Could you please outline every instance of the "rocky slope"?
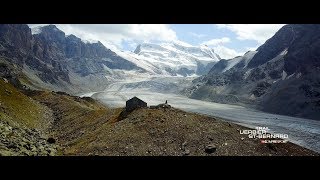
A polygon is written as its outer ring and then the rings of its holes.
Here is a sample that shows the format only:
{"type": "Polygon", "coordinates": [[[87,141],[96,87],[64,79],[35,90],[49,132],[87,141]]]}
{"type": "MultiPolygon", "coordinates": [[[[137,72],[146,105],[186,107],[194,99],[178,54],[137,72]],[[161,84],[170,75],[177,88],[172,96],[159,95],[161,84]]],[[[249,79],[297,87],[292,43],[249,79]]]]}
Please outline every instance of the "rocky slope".
{"type": "Polygon", "coordinates": [[[52,156],[59,155],[59,146],[55,144],[51,141],[46,138],[36,129],[22,128],[18,126],[14,127],[10,126],[8,122],[3,122],[5,121],[0,120],[0,156],[52,156]]]}
{"type": "Polygon", "coordinates": [[[100,89],[102,90],[108,83],[106,77],[111,76],[110,72],[114,69],[123,70],[127,70],[144,71],[131,62],[124,59],[105,47],[100,42],[94,43],[84,43],[80,39],[73,35],[66,36],[66,34],[53,25],[46,26],[39,28],[37,33],[33,34],[31,30],[27,25],[21,24],[0,24],[0,56],[2,59],[2,63],[16,65],[16,71],[25,75],[32,82],[31,87],[38,86],[49,89],[66,91],[71,92],[86,91],[100,89]]]}
{"type": "Polygon", "coordinates": [[[221,60],[211,69],[209,73],[193,81],[193,86],[185,90],[184,93],[193,98],[223,103],[238,103],[252,106],[268,112],[314,119],[320,119],[320,94],[319,83],[320,78],[319,74],[320,70],[320,55],[318,51],[320,47],[320,26],[311,24],[305,25],[287,25],[280,29],[273,37],[268,40],[254,52],[247,52],[244,56],[235,58],[230,60],[221,60]]]}
{"type": "Polygon", "coordinates": [[[0,79],[0,154],[2,156],[12,155],[15,156],[25,155],[32,156],[30,155],[38,156],[55,155],[59,153],[59,146],[50,141],[46,141],[50,138],[50,128],[54,119],[51,109],[32,99],[10,84],[7,79],[0,79]]]}
{"type": "Polygon", "coordinates": [[[98,125],[99,120],[102,123],[109,119],[109,109],[94,100],[90,98],[83,98],[69,95],[63,92],[39,91],[24,89],[18,89],[14,86],[6,79],[0,79],[0,156],[49,156],[64,155],[65,142],[72,144],[72,139],[84,132],[90,132],[90,124],[98,125]],[[71,128],[76,127],[76,129],[71,128]]]}

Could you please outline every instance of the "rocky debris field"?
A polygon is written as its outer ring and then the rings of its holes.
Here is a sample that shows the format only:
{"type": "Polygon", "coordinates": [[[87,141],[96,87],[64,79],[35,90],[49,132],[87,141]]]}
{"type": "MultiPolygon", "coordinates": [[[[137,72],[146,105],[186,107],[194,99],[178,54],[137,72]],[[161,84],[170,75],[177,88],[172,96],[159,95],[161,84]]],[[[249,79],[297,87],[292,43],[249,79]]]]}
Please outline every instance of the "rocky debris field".
{"type": "Polygon", "coordinates": [[[34,129],[15,127],[10,126],[9,123],[0,120],[0,156],[53,156],[57,155],[58,151],[58,145],[54,144],[50,138],[46,138],[40,134],[39,130],[34,129]]]}

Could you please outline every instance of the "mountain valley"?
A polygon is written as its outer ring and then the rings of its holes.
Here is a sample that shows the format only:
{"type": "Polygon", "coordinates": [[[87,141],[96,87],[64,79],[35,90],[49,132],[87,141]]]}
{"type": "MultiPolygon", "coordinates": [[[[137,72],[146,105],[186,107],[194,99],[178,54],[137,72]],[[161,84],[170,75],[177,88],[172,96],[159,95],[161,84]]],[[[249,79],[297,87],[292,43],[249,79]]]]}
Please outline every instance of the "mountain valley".
{"type": "Polygon", "coordinates": [[[320,48],[320,25],[285,25],[272,37],[255,50],[230,59],[223,59],[211,48],[205,45],[194,46],[178,41],[162,43],[140,43],[132,52],[109,48],[100,42],[88,42],[74,35],[63,32],[54,25],[41,26],[32,28],[25,24],[0,24],[0,31],[0,136],[0,155],[8,156],[25,155],[29,156],[94,155],[129,156],[133,155],[150,156],[185,156],[192,155],[199,156],[208,155],[219,156],[252,155],[256,156],[285,155],[319,155],[320,145],[320,64],[318,49],[320,48]],[[259,139],[250,139],[238,132],[242,129],[251,129],[268,126],[272,133],[288,133],[290,142],[283,144],[262,144],[259,139]],[[131,112],[126,112],[126,102],[133,97],[137,97],[149,105],[144,108],[139,108],[131,112]],[[170,108],[160,107],[165,102],[170,103],[170,108]]]}

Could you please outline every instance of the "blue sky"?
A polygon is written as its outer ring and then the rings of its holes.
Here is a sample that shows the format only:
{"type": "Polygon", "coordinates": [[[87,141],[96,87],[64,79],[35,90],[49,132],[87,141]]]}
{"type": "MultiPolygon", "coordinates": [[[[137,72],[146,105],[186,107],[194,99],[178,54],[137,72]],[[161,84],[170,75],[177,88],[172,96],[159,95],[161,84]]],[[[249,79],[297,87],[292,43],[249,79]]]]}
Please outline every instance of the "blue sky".
{"type": "MultiPolygon", "coordinates": [[[[213,48],[216,53],[220,55],[220,57],[227,59],[232,58],[239,55],[242,55],[249,50],[255,50],[268,39],[274,35],[276,31],[280,29],[284,25],[266,24],[236,24],[232,25],[222,24],[217,25],[211,24],[171,24],[166,27],[174,32],[175,32],[176,39],[187,43],[194,46],[204,45],[208,45],[209,47],[213,48]]],[[[122,41],[122,49],[132,51],[134,50],[135,45],[143,42],[143,40],[134,42],[136,43],[128,45],[128,41],[122,41]]],[[[158,43],[159,41],[150,40],[147,42],[158,43]]]]}
{"type": "Polygon", "coordinates": [[[223,37],[227,37],[231,39],[231,42],[225,44],[226,47],[230,48],[235,49],[240,52],[245,51],[247,51],[246,47],[255,47],[259,45],[260,44],[256,41],[252,40],[238,40],[236,34],[228,29],[224,28],[219,29],[214,25],[210,24],[196,25],[188,24],[184,25],[180,24],[182,25],[170,25],[172,29],[176,32],[179,39],[193,45],[198,45],[202,43],[204,41],[208,41],[212,39],[218,39],[223,37]]]}
{"type": "MultiPolygon", "coordinates": [[[[91,42],[100,41],[107,47],[111,49],[115,49],[127,51],[133,51],[137,45],[144,42],[155,43],[178,41],[184,42],[194,46],[207,45],[212,48],[222,58],[228,59],[240,55],[242,55],[249,50],[254,50],[275,34],[284,24],[202,24],[56,24],[56,26],[67,34],[73,34],[84,40],[91,42]]],[[[32,28],[39,26],[37,23],[28,25],[32,28]]]]}

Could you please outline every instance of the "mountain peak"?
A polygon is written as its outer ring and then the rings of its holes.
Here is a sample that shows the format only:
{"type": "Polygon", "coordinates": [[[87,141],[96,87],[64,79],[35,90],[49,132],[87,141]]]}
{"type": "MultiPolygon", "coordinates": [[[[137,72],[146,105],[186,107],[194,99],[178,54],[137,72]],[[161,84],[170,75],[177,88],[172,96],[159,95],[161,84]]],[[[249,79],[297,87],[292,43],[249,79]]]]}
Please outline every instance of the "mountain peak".
{"type": "Polygon", "coordinates": [[[67,36],[68,39],[74,41],[79,42],[82,40],[76,36],[72,34],[71,34],[67,36]]]}
{"type": "Polygon", "coordinates": [[[46,25],[48,26],[43,26],[38,28],[37,33],[34,33],[36,36],[49,41],[53,41],[63,43],[65,40],[66,36],[64,32],[59,29],[54,25],[46,25]]]}
{"type": "Polygon", "coordinates": [[[195,47],[185,42],[177,40],[173,41],[172,40],[172,44],[186,47],[195,47]]]}
{"type": "MultiPolygon", "coordinates": [[[[256,67],[263,64],[282,53],[284,50],[288,49],[289,52],[293,50],[296,46],[303,49],[306,49],[306,44],[310,45],[310,42],[314,42],[319,35],[320,30],[320,26],[317,24],[289,24],[291,25],[286,25],[276,32],[274,36],[269,39],[262,45],[257,49],[257,53],[248,65],[249,69],[250,68],[256,67]]],[[[294,72],[290,70],[290,74],[294,72]]],[[[290,64],[294,61],[290,61],[289,64],[290,64]]],[[[305,55],[310,54],[309,52],[305,55]]],[[[293,67],[289,67],[291,68],[296,69],[293,67]]],[[[314,58],[309,58],[312,59],[314,58]]],[[[292,65],[295,66],[297,65],[292,65]]]]}
{"type": "Polygon", "coordinates": [[[64,35],[64,32],[59,29],[54,25],[46,25],[48,26],[44,26],[40,27],[41,31],[44,32],[50,32],[53,33],[51,32],[59,33],[63,33],[64,35]]]}
{"type": "Polygon", "coordinates": [[[139,54],[141,50],[141,44],[139,44],[134,51],[135,54],[139,54]]]}

